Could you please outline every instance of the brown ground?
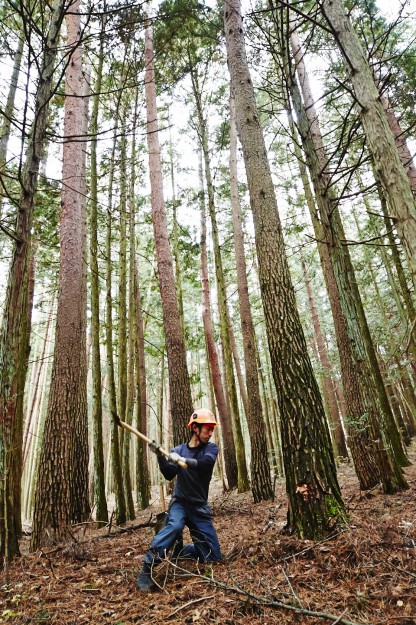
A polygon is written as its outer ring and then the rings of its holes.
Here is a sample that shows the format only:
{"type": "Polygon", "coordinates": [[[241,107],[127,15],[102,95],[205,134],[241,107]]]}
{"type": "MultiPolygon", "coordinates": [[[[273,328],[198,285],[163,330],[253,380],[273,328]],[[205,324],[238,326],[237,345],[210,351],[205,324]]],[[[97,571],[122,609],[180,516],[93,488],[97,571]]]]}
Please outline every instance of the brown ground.
{"type": "MultiPolygon", "coordinates": [[[[50,547],[15,560],[10,571],[10,584],[0,589],[0,623],[23,625],[35,623],[52,623],[56,625],[105,625],[162,624],[181,625],[185,623],[235,625],[249,623],[254,625],[340,623],[416,625],[416,465],[405,469],[411,490],[392,496],[383,495],[379,488],[366,494],[360,493],[352,468],[346,465],[340,467],[339,478],[350,515],[350,524],[333,537],[319,543],[297,540],[278,533],[285,521],[286,508],[283,483],[277,486],[276,501],[253,505],[248,494],[224,494],[212,488],[214,520],[226,560],[209,571],[199,570],[195,563],[181,562],[180,570],[167,563],[161,565],[156,572],[160,590],[144,595],[135,588],[135,581],[143,555],[153,535],[153,527],[132,529],[122,534],[108,534],[108,528],[94,531],[89,525],[72,545],[57,549],[50,547]],[[323,613],[324,617],[291,611],[289,607],[323,613]]],[[[150,511],[141,512],[132,525],[149,522],[150,511]]],[[[153,515],[159,511],[155,503],[153,515]]]]}

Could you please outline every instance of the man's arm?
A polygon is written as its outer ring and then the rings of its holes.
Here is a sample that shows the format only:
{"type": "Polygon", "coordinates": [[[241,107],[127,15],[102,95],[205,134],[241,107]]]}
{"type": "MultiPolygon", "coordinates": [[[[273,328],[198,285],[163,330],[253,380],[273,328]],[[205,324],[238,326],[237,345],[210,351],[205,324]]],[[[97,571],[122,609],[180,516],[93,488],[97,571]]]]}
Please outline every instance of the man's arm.
{"type": "Polygon", "coordinates": [[[209,447],[201,458],[197,459],[189,458],[182,458],[187,464],[189,469],[200,472],[205,472],[212,469],[216,461],[218,453],[218,446],[214,444],[210,444],[209,447]]]}
{"type": "Polygon", "coordinates": [[[173,479],[177,475],[179,467],[175,463],[169,462],[165,456],[160,455],[157,457],[158,461],[159,467],[164,477],[169,481],[173,479]]]}
{"type": "Polygon", "coordinates": [[[216,459],[209,455],[207,455],[202,458],[197,460],[198,459],[183,458],[187,464],[189,469],[192,469],[198,471],[204,472],[213,467],[216,459]]]}

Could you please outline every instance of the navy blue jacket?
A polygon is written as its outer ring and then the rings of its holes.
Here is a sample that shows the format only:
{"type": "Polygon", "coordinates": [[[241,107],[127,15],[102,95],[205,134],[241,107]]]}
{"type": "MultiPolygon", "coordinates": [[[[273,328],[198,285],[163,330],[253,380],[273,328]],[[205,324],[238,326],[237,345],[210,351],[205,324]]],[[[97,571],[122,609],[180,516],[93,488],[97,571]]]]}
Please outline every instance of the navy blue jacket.
{"type": "Polygon", "coordinates": [[[171,480],[177,475],[177,480],[174,492],[173,497],[179,501],[193,505],[203,505],[207,504],[209,487],[212,476],[214,466],[218,453],[218,446],[210,442],[205,445],[193,448],[189,447],[188,443],[183,443],[170,451],[177,453],[186,459],[197,460],[187,469],[183,469],[177,465],[167,460],[166,456],[158,456],[159,467],[162,473],[167,480],[171,480]]]}

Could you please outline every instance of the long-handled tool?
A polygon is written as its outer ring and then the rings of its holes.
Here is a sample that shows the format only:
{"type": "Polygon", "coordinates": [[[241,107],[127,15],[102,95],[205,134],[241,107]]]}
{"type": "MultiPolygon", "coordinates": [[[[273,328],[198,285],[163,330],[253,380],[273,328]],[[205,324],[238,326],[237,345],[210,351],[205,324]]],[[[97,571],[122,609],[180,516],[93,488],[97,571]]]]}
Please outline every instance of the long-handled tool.
{"type": "Polygon", "coordinates": [[[176,464],[182,468],[187,469],[188,467],[186,463],[182,460],[177,460],[171,456],[170,452],[166,451],[164,448],[130,425],[122,421],[118,415],[113,412],[113,417],[116,424],[121,427],[125,429],[136,436],[140,439],[147,443],[150,447],[155,453],[159,453],[163,455],[170,461],[176,464]]]}
{"type": "Polygon", "coordinates": [[[164,488],[163,484],[160,484],[159,487],[161,503],[161,508],[162,508],[161,512],[156,515],[156,522],[154,530],[156,535],[166,524],[169,516],[166,510],[166,504],[165,499],[164,488]]]}

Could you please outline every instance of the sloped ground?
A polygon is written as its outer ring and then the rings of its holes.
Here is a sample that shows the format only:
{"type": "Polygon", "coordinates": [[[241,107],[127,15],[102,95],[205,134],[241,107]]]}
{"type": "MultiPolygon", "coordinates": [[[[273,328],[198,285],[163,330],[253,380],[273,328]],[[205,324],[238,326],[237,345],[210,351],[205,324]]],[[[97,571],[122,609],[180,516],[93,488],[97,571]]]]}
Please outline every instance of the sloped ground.
{"type": "MultiPolygon", "coordinates": [[[[0,622],[18,625],[49,623],[56,625],[105,625],[162,624],[181,625],[185,623],[235,625],[246,623],[262,625],[293,623],[309,625],[320,623],[352,623],[380,625],[416,625],[416,466],[405,469],[411,490],[392,496],[383,495],[379,488],[365,494],[360,493],[351,466],[340,467],[339,478],[350,515],[350,523],[332,537],[319,543],[297,540],[278,533],[285,521],[286,507],[283,484],[278,484],[275,502],[252,504],[249,494],[221,494],[218,484],[212,488],[214,520],[226,560],[209,571],[187,561],[180,561],[177,568],[165,562],[155,570],[155,578],[161,589],[144,595],[135,588],[135,580],[141,565],[141,559],[153,535],[153,527],[136,528],[116,535],[117,528],[95,530],[87,526],[78,531],[76,542],[61,548],[49,547],[15,560],[10,571],[10,584],[0,589],[0,622]],[[309,616],[306,611],[321,612],[322,616],[309,616]],[[296,614],[290,607],[301,610],[296,614]]],[[[159,510],[156,503],[152,509],[141,513],[131,525],[146,524],[159,510]]]]}

